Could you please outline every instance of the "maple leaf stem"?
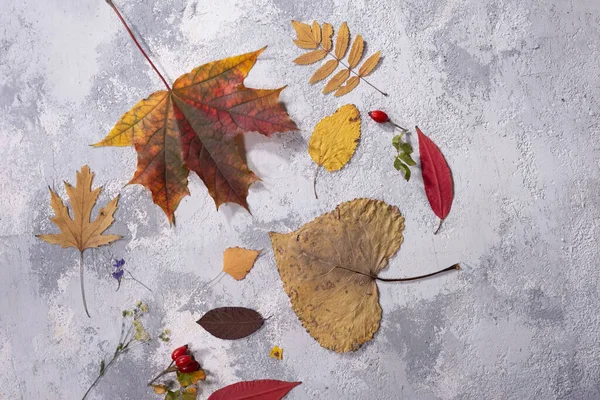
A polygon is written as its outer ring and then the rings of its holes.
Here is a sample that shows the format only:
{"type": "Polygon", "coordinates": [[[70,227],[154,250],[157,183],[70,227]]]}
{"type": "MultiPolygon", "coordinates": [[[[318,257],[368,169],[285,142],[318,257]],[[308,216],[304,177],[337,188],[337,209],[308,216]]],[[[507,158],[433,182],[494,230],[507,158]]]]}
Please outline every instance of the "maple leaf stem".
{"type": "Polygon", "coordinates": [[[440,219],[439,224],[437,228],[434,232],[434,235],[436,235],[439,231],[441,227],[444,220],[442,219],[440,219]]]}
{"type": "Polygon", "coordinates": [[[91,318],[91,316],[89,313],[87,306],[85,293],[84,284],[84,274],[83,255],[83,251],[80,251],[80,260],[79,258],[80,264],[80,282],[82,298],[85,311],[88,317],[91,318]]]}
{"type": "Polygon", "coordinates": [[[142,54],[146,59],[162,81],[166,87],[168,91],[171,91],[171,87],[155,65],[144,50],[138,41],[121,14],[117,8],[111,0],[105,0],[108,5],[113,9],[124,26],[130,36],[142,54]]]}
{"type": "Polygon", "coordinates": [[[416,280],[425,278],[433,276],[442,273],[453,270],[459,270],[460,268],[459,264],[455,264],[451,266],[441,270],[428,274],[414,277],[406,278],[402,278],[390,279],[386,278],[374,277],[376,279],[380,281],[387,282],[399,282],[416,280]]]}
{"type": "Polygon", "coordinates": [[[354,71],[354,69],[352,68],[343,61],[339,59],[333,54],[328,50],[324,49],[320,43],[319,47],[324,50],[332,57],[337,60],[337,61],[360,79],[376,90],[383,95],[387,97],[389,95],[376,87],[364,78],[354,71]]]}

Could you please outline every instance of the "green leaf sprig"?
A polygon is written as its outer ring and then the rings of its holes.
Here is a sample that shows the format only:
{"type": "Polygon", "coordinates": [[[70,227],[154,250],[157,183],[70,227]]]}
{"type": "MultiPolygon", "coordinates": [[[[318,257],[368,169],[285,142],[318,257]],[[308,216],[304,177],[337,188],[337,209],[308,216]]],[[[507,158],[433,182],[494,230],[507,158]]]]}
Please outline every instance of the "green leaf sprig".
{"type": "Polygon", "coordinates": [[[394,165],[395,169],[403,173],[405,179],[409,182],[411,175],[411,171],[409,167],[417,164],[413,159],[411,155],[414,152],[412,147],[408,142],[404,142],[402,138],[404,134],[408,133],[408,130],[402,128],[401,133],[393,137],[392,144],[397,151],[398,152],[394,159],[394,165]]]}

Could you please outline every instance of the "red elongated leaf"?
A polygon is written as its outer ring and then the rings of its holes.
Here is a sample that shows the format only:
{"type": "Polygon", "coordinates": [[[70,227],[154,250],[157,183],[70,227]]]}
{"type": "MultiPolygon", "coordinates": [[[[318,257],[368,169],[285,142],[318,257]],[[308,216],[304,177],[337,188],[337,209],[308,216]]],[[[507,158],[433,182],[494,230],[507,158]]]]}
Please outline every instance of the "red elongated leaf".
{"type": "Polygon", "coordinates": [[[433,211],[440,220],[440,225],[434,233],[438,232],[442,222],[447,216],[450,210],[453,198],[453,182],[450,169],[444,157],[438,147],[416,126],[418,136],[422,175],[426,194],[431,207],[433,211]]]}
{"type": "Polygon", "coordinates": [[[302,382],[290,382],[275,380],[256,380],[254,381],[244,381],[233,384],[218,390],[209,396],[208,400],[279,400],[286,396],[286,394],[302,382]]]}
{"type": "Polygon", "coordinates": [[[257,311],[242,307],[221,307],[209,311],[196,322],[212,335],[221,339],[232,340],[243,338],[257,331],[264,324],[264,319],[257,311]]]}

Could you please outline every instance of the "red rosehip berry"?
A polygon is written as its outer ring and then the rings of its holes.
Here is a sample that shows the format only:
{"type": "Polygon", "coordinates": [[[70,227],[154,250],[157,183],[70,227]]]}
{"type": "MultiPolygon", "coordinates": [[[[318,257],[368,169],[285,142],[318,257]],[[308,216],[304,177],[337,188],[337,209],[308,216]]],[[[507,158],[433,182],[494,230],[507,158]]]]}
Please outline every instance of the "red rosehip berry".
{"type": "Polygon", "coordinates": [[[385,123],[390,121],[388,115],[384,112],[380,110],[376,110],[368,112],[369,115],[375,122],[380,123],[385,123]]]}
{"type": "Polygon", "coordinates": [[[178,358],[188,353],[188,345],[184,345],[175,349],[172,353],[171,357],[174,362],[178,358]]]}
{"type": "Polygon", "coordinates": [[[196,361],[189,355],[185,355],[178,357],[175,362],[177,367],[181,370],[181,368],[188,366],[190,364],[196,361]]]}
{"type": "Polygon", "coordinates": [[[179,368],[179,371],[182,373],[191,373],[196,371],[200,369],[200,366],[198,362],[194,360],[190,363],[184,366],[179,368]]]}

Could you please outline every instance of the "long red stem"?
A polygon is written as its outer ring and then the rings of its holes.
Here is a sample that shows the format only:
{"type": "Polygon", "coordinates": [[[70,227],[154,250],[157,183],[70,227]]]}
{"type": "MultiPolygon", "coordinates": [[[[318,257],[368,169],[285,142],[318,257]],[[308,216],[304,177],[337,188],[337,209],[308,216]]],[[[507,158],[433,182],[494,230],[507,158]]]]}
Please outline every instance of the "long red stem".
{"type": "Polygon", "coordinates": [[[117,8],[111,0],[105,0],[109,6],[113,9],[124,26],[132,39],[142,54],[146,59],[162,81],[168,90],[171,91],[171,87],[149,57],[140,44],[117,8]]]}

